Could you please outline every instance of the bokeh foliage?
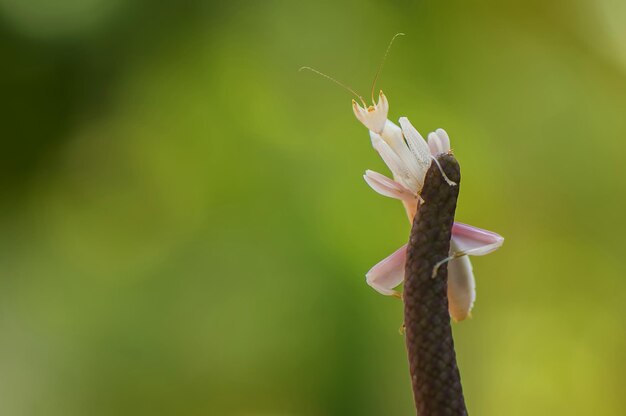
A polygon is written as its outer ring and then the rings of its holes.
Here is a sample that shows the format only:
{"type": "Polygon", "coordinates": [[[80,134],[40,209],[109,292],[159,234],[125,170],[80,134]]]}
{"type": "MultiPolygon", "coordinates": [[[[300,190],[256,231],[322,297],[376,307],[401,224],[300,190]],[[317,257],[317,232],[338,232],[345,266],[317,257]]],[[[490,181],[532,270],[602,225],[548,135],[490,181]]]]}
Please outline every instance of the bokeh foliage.
{"type": "Polygon", "coordinates": [[[369,267],[404,243],[410,229],[400,204],[372,193],[360,176],[366,168],[387,172],[351,112],[349,95],[322,79],[296,69],[310,64],[347,82],[366,95],[385,46],[395,32],[405,32],[392,51],[379,84],[391,100],[391,118],[407,115],[423,134],[442,126],[448,131],[463,174],[458,220],[500,232],[508,240],[498,253],[474,260],[479,295],[472,320],[453,326],[468,405],[473,415],[620,415],[624,408],[626,282],[622,268],[626,174],[626,9],[619,0],[435,1],[208,2],[204,1],[0,0],[1,113],[0,197],[0,413],[8,415],[139,415],[292,416],[401,415],[413,412],[401,326],[401,302],[375,294],[363,281],[369,267]]]}

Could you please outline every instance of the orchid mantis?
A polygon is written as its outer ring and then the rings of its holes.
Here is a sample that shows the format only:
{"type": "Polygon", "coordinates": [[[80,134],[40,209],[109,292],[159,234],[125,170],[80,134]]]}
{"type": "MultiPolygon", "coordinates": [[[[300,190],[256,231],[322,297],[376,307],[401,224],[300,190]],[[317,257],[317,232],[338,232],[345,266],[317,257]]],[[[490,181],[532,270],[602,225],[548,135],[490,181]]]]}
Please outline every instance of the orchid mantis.
{"type": "MultiPolygon", "coordinates": [[[[368,106],[360,95],[343,83],[311,67],[301,67],[300,70],[309,70],[337,84],[358,98],[362,106],[353,99],[352,106],[355,116],[369,131],[372,145],[392,172],[392,178],[367,169],[363,177],[369,186],[381,195],[399,200],[403,203],[409,220],[412,225],[421,204],[428,203],[421,198],[421,192],[427,172],[432,163],[439,164],[436,158],[438,154],[451,152],[450,139],[445,130],[439,129],[429,134],[426,141],[405,116],[399,119],[400,127],[388,119],[389,102],[381,90],[376,103],[374,97],[375,86],[384,62],[395,39],[404,33],[397,33],[391,40],[380,64],[372,85],[372,105],[368,106]]],[[[461,321],[469,317],[476,297],[474,277],[469,255],[486,255],[501,247],[505,239],[496,233],[458,222],[454,222],[452,229],[449,257],[443,259],[434,267],[433,276],[442,264],[448,263],[448,299],[450,316],[456,321],[461,321]]],[[[366,283],[383,295],[401,298],[401,294],[394,289],[404,281],[407,245],[405,244],[390,255],[371,268],[366,275],[366,283]]],[[[444,178],[449,186],[456,186],[455,182],[450,181],[439,167],[444,178]]]]}
{"type": "MultiPolygon", "coordinates": [[[[365,171],[364,180],[379,194],[402,201],[410,223],[419,212],[420,205],[429,202],[422,200],[420,195],[426,173],[438,154],[451,152],[449,136],[442,128],[429,134],[427,142],[405,117],[400,117],[398,126],[387,118],[389,106],[386,96],[380,90],[378,102],[370,106],[362,106],[353,100],[352,105],[355,116],[369,130],[372,145],[392,172],[393,179],[371,170],[365,171]]],[[[504,238],[495,233],[458,222],[453,225],[449,257],[440,261],[436,268],[448,261],[448,298],[450,315],[456,322],[469,318],[475,299],[475,282],[469,255],[485,255],[499,248],[503,244],[504,238]]],[[[406,257],[406,244],[370,269],[366,276],[367,284],[383,295],[401,297],[395,288],[403,282],[406,257]]],[[[457,185],[448,180],[449,187],[457,185]]]]}

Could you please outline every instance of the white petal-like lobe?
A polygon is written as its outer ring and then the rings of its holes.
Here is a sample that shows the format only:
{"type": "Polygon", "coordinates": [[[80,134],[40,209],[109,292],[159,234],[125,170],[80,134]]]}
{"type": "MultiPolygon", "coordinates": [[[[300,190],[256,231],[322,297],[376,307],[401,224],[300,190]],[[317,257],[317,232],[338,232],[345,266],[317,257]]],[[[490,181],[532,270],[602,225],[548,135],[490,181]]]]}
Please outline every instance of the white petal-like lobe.
{"type": "Polygon", "coordinates": [[[435,131],[437,135],[440,139],[443,147],[443,151],[445,152],[449,152],[451,148],[449,136],[445,130],[441,128],[440,128],[435,131]]]}
{"type": "Polygon", "coordinates": [[[413,126],[406,117],[401,117],[399,120],[403,134],[410,149],[417,161],[420,167],[423,172],[422,177],[422,183],[425,176],[426,172],[430,166],[431,160],[431,155],[429,147],[417,130],[413,126]]]}
{"type": "Polygon", "coordinates": [[[428,144],[430,151],[433,156],[436,156],[442,153],[446,153],[450,152],[450,141],[448,136],[444,129],[438,129],[434,132],[429,133],[428,138],[428,144]]]}
{"type": "Polygon", "coordinates": [[[461,223],[455,222],[452,228],[452,236],[457,246],[458,252],[468,255],[477,255],[475,256],[485,255],[490,253],[501,247],[504,241],[503,237],[496,233],[461,223]]]}
{"type": "MultiPolygon", "coordinates": [[[[422,177],[423,175],[422,169],[417,160],[405,141],[401,128],[389,120],[387,120],[384,128],[380,136],[390,147],[402,162],[406,170],[411,176],[416,184],[421,184],[423,181],[422,177]]],[[[416,192],[419,189],[415,189],[416,192]]]]}
{"type": "Polygon", "coordinates": [[[389,168],[393,174],[395,180],[400,182],[403,185],[413,191],[417,190],[417,185],[414,177],[409,172],[407,168],[403,162],[393,150],[388,143],[383,140],[381,136],[371,131],[370,134],[373,148],[378,152],[385,163],[389,168]]]}
{"type": "Polygon", "coordinates": [[[366,278],[367,284],[383,295],[392,296],[398,296],[398,292],[393,289],[402,283],[404,278],[407,245],[404,245],[389,256],[378,263],[366,274],[366,278]]]}
{"type": "MultiPolygon", "coordinates": [[[[448,264],[448,298],[449,312],[452,319],[458,322],[463,320],[470,316],[470,313],[476,298],[475,283],[471,262],[468,256],[463,256],[451,260],[448,264]]],[[[453,235],[451,242],[450,255],[459,250],[453,235]]]]}
{"type": "Polygon", "coordinates": [[[430,132],[428,136],[427,142],[431,153],[431,155],[436,156],[442,153],[443,153],[443,147],[439,138],[434,132],[430,132]]]}

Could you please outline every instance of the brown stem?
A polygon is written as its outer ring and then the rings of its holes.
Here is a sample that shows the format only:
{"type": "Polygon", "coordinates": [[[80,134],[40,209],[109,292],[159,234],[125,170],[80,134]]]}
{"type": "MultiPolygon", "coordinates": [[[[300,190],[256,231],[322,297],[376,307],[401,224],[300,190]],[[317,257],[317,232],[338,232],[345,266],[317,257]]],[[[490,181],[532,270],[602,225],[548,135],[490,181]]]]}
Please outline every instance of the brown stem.
{"type": "MultiPolygon", "coordinates": [[[[433,269],[437,262],[447,257],[449,252],[451,233],[459,190],[459,186],[451,186],[447,184],[436,164],[432,163],[426,177],[421,196],[424,201],[415,217],[408,246],[403,297],[404,301],[404,319],[406,330],[406,339],[412,383],[418,416],[467,415],[455,353],[448,309],[447,290],[447,263],[439,267],[436,277],[432,277],[433,269]]],[[[448,154],[437,156],[441,166],[449,179],[459,184],[460,180],[460,168],[455,158],[448,154]]]]}

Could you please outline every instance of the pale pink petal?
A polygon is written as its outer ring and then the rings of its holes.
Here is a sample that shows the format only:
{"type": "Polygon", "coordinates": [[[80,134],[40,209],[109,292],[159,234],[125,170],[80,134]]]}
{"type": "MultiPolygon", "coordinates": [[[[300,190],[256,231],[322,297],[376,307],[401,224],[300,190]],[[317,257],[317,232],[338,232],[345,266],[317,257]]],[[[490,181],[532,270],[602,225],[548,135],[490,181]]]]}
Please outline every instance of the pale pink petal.
{"type": "Polygon", "coordinates": [[[399,293],[393,289],[402,283],[404,278],[407,245],[404,245],[389,256],[381,261],[373,267],[369,271],[366,275],[366,280],[369,285],[381,294],[389,296],[399,296],[399,293]]]}
{"type": "MultiPolygon", "coordinates": [[[[451,259],[448,264],[448,291],[447,289],[450,316],[456,321],[461,321],[469,317],[476,297],[475,284],[471,263],[468,255],[451,259]]],[[[450,253],[451,255],[459,249],[453,236],[451,242],[450,253]]]]}
{"type": "Polygon", "coordinates": [[[417,196],[412,192],[401,184],[375,171],[367,170],[364,176],[365,181],[377,192],[382,195],[392,198],[404,201],[416,201],[417,196]]]}
{"type": "Polygon", "coordinates": [[[461,223],[455,222],[452,229],[452,239],[455,241],[458,248],[458,254],[465,255],[485,255],[494,251],[503,244],[504,238],[496,233],[461,223]]]}

